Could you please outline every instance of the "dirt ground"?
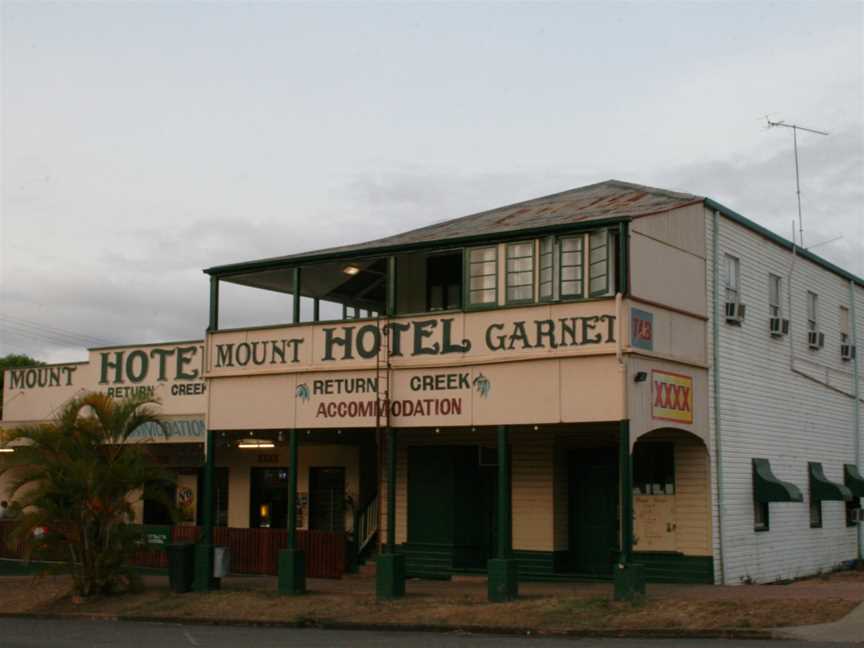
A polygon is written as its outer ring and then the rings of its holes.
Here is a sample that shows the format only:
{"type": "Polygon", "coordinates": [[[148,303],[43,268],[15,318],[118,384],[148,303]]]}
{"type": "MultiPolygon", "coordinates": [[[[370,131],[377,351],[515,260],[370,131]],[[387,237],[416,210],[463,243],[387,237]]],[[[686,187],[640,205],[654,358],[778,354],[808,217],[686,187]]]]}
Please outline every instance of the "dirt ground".
{"type": "Polygon", "coordinates": [[[374,596],[374,578],[348,577],[339,581],[309,580],[310,593],[297,597],[284,597],[275,593],[275,579],[264,577],[234,577],[224,580],[222,590],[208,593],[175,594],[169,591],[166,576],[148,576],[144,592],[77,602],[70,597],[67,577],[0,576],[0,610],[17,613],[65,613],[107,616],[185,618],[322,623],[339,621],[369,624],[414,624],[469,627],[530,628],[551,632],[602,628],[607,630],[666,629],[698,630],[751,629],[832,622],[843,617],[864,599],[864,571],[798,581],[792,584],[727,587],[650,585],[646,601],[636,605],[612,602],[609,583],[523,584],[518,602],[492,605],[485,600],[485,581],[443,582],[409,581],[405,599],[379,603],[374,596]]]}

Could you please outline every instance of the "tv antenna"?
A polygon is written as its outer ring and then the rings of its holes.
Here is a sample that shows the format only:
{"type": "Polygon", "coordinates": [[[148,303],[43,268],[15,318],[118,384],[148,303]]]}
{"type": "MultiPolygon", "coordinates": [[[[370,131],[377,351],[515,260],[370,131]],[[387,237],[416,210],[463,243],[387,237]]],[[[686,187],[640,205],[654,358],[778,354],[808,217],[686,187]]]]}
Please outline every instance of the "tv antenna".
{"type": "MultiPolygon", "coordinates": [[[[767,128],[780,127],[791,128],[793,132],[794,154],[796,186],[799,234],[799,243],[800,247],[804,248],[802,213],[800,183],[797,138],[797,133],[799,130],[819,135],[826,136],[830,134],[827,132],[805,127],[795,124],[787,124],[784,120],[773,121],[766,115],[767,128]]],[[[794,228],[793,230],[793,244],[794,242],[794,228]]]]}

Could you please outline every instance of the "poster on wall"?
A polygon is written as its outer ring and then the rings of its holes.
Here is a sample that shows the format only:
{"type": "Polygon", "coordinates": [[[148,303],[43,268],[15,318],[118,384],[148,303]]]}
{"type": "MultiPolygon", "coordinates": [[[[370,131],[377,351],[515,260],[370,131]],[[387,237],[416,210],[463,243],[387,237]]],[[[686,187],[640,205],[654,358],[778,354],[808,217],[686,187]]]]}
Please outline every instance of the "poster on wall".
{"type": "Polygon", "coordinates": [[[652,419],[663,420],[689,424],[693,424],[693,378],[688,375],[658,370],[652,370],[652,419]]]}

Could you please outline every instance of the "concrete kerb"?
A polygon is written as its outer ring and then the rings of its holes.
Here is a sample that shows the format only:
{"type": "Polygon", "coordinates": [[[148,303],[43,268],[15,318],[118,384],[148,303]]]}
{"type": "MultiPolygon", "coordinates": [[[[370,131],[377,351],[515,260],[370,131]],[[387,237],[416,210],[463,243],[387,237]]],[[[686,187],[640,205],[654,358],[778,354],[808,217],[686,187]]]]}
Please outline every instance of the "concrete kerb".
{"type": "Polygon", "coordinates": [[[830,623],[805,626],[799,626],[778,628],[773,631],[774,637],[780,639],[794,639],[810,641],[854,643],[864,643],[864,601],[840,620],[830,623]]]}
{"type": "Polygon", "coordinates": [[[339,622],[321,622],[310,620],[288,621],[231,619],[213,619],[197,617],[181,618],[173,617],[116,615],[85,613],[35,613],[29,614],[0,612],[0,618],[19,618],[65,620],[81,620],[156,623],[179,625],[197,625],[312,629],[354,631],[447,633],[509,636],[577,638],[724,639],[753,640],[766,640],[779,638],[770,630],[738,628],[693,630],[661,628],[651,629],[612,629],[602,628],[561,631],[549,631],[523,627],[499,627],[464,625],[386,624],[339,622]]]}

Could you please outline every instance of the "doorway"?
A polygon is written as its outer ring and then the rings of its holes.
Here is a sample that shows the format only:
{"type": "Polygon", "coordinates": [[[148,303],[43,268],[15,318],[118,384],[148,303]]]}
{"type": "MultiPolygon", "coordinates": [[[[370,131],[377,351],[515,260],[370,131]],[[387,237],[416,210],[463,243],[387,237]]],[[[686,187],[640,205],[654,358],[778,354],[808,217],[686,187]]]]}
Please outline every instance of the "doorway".
{"type": "Polygon", "coordinates": [[[309,530],[315,530],[337,532],[345,532],[345,502],[346,498],[345,481],[345,467],[311,467],[309,477],[309,530]]]}
{"type": "Polygon", "coordinates": [[[289,472],[288,467],[282,468],[251,468],[251,477],[250,528],[287,528],[287,502],[289,479],[289,472]]]}
{"type": "Polygon", "coordinates": [[[475,446],[408,447],[408,545],[417,548],[433,549],[449,554],[452,568],[473,570],[485,568],[487,559],[495,557],[497,542],[497,467],[481,462],[481,449],[475,446]]]}
{"type": "Polygon", "coordinates": [[[618,477],[617,454],[616,449],[589,449],[570,452],[568,460],[569,484],[569,539],[570,569],[579,573],[598,575],[610,575],[619,550],[618,533],[619,524],[618,515],[618,477]]]}

